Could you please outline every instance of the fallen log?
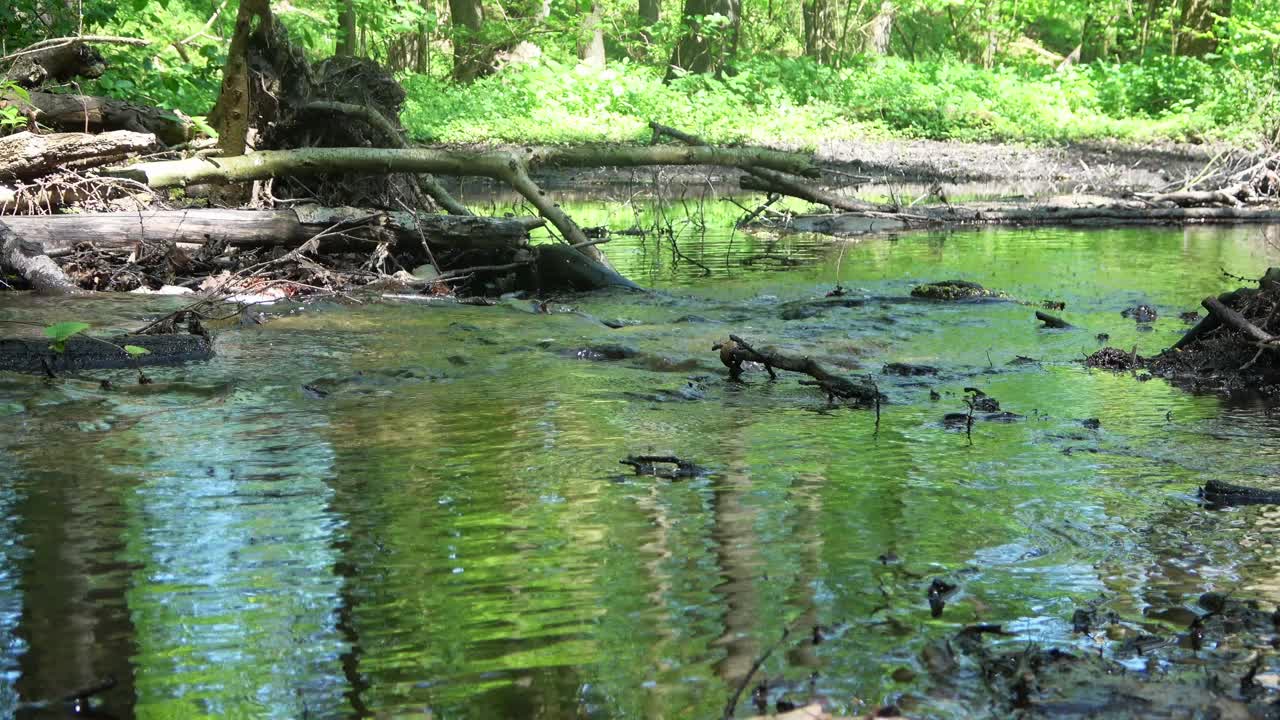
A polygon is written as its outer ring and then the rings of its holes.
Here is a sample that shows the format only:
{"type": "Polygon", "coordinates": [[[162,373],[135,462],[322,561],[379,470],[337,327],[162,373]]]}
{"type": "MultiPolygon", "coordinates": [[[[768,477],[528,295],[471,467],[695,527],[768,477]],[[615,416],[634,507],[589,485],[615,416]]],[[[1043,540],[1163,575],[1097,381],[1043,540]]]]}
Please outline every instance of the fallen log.
{"type": "Polygon", "coordinates": [[[192,139],[196,133],[191,120],[173,111],[102,97],[32,92],[25,99],[11,93],[0,97],[0,108],[14,107],[34,121],[60,131],[94,133],[116,130],[126,130],[138,133],[150,133],[166,145],[176,145],[192,139]]]}
{"type": "Polygon", "coordinates": [[[401,212],[374,213],[351,208],[320,208],[301,206],[292,209],[262,210],[206,209],[176,210],[149,210],[133,213],[96,213],[16,217],[7,217],[4,221],[23,240],[44,248],[45,254],[55,257],[69,254],[80,243],[90,243],[99,249],[130,248],[144,239],[199,244],[212,240],[224,241],[233,246],[273,246],[296,247],[339,222],[371,218],[392,233],[398,242],[420,247],[419,222],[429,244],[443,248],[462,247],[480,249],[516,248],[527,244],[528,231],[543,222],[536,218],[496,218],[472,216],[422,215],[415,220],[411,213],[401,212]]]}
{"type": "Polygon", "coordinates": [[[718,343],[713,349],[718,350],[723,364],[729,368],[731,379],[738,379],[742,375],[744,362],[756,362],[763,365],[771,378],[776,378],[774,368],[805,374],[813,378],[815,382],[800,382],[819,386],[832,398],[837,397],[853,400],[861,405],[874,405],[885,398],[874,385],[849,379],[829,372],[809,356],[796,357],[781,353],[771,348],[756,349],[740,337],[731,334],[727,342],[718,343]]]}
{"type": "Polygon", "coordinates": [[[161,335],[124,335],[101,339],[77,335],[68,339],[62,352],[52,351],[48,338],[0,338],[0,371],[31,373],[60,373],[90,370],[178,364],[188,362],[207,360],[213,356],[212,342],[206,336],[192,334],[165,334],[161,335]],[[123,349],[126,344],[147,349],[147,354],[132,356],[123,349]]]}
{"type": "Polygon", "coordinates": [[[792,216],[779,225],[758,220],[755,224],[793,231],[841,235],[853,235],[921,228],[960,227],[991,225],[1035,226],[1103,226],[1157,224],[1226,223],[1257,223],[1280,222],[1280,207],[1235,207],[1153,208],[1144,204],[1119,201],[1079,205],[1077,200],[1068,198],[1058,202],[1030,204],[1008,203],[913,207],[908,214],[883,211],[865,211],[830,214],[792,216]]]}
{"type": "MultiPolygon", "coordinates": [[[[871,203],[847,197],[802,183],[774,169],[759,167],[745,168],[747,175],[739,179],[739,184],[742,189],[791,196],[835,209],[851,211],[872,211],[880,209],[871,203]]],[[[689,146],[711,147],[701,137],[652,121],[648,124],[653,132],[653,143],[663,136],[670,137],[689,146]]],[[[806,177],[816,177],[815,173],[808,173],[806,177]]]]}
{"type": "Polygon", "coordinates": [[[82,292],[63,272],[57,264],[44,253],[40,245],[23,239],[4,222],[0,222],[0,268],[7,268],[23,277],[38,294],[74,294],[82,292]]]}
{"type": "Polygon", "coordinates": [[[135,164],[105,170],[103,174],[134,179],[156,189],[200,183],[235,183],[286,176],[349,172],[362,173],[406,173],[490,177],[507,183],[530,202],[561,234],[564,240],[598,262],[607,264],[606,258],[590,241],[581,229],[529,176],[531,168],[670,165],[719,165],[737,167],[762,167],[813,176],[819,172],[804,155],[754,148],[738,148],[606,145],[573,147],[538,146],[498,150],[463,148],[386,149],[382,148],[313,148],[257,152],[246,155],[213,159],[200,158],[135,164]]]}
{"type": "Polygon", "coordinates": [[[1226,483],[1216,480],[1210,480],[1200,489],[1200,497],[1210,504],[1216,505],[1231,506],[1255,504],[1280,504],[1280,491],[1268,490],[1226,483]]]}
{"type": "Polygon", "coordinates": [[[157,150],[160,146],[154,134],[120,130],[97,134],[74,133],[40,134],[22,132],[0,138],[0,180],[21,180],[33,178],[64,170],[77,170],[120,162],[132,155],[157,150]]]}
{"type": "Polygon", "coordinates": [[[1068,329],[1074,327],[1060,318],[1041,311],[1035,311],[1035,318],[1043,323],[1045,327],[1057,329],[1068,329]]]}

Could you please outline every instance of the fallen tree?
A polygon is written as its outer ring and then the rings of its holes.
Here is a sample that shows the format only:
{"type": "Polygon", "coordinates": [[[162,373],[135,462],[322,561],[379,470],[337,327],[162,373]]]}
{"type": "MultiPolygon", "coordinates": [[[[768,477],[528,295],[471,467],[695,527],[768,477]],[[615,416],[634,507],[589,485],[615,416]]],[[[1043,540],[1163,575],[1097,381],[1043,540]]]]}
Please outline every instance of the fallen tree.
{"type": "Polygon", "coordinates": [[[494,150],[463,148],[386,149],[382,148],[318,148],[258,152],[246,155],[213,159],[199,158],[134,164],[103,170],[106,175],[131,179],[157,189],[201,183],[237,183],[285,176],[348,172],[363,173],[420,173],[490,177],[507,183],[531,203],[561,234],[564,240],[599,261],[602,257],[578,225],[533,182],[529,175],[531,169],[608,166],[693,165],[718,165],[745,168],[759,167],[810,176],[818,174],[808,156],[756,148],[739,148],[607,145],[575,147],[529,147],[494,150]]]}
{"type": "Polygon", "coordinates": [[[16,108],[31,121],[65,132],[95,133],[116,130],[125,130],[153,135],[166,145],[176,145],[194,138],[195,128],[189,119],[175,112],[155,107],[108,98],[82,95],[31,92],[24,98],[12,93],[0,97],[0,108],[11,107],[16,108]]]}
{"type": "Polygon", "coordinates": [[[78,335],[69,338],[61,352],[52,350],[48,338],[0,338],[0,371],[53,374],[86,370],[168,365],[210,359],[213,354],[212,342],[206,335],[171,333],[170,334],[122,335],[103,339],[78,335]],[[123,349],[127,345],[146,349],[146,354],[133,355],[123,349]]]}
{"type": "Polygon", "coordinates": [[[129,248],[144,240],[199,244],[214,240],[239,247],[297,247],[337,223],[358,221],[384,229],[389,234],[380,239],[418,247],[424,238],[437,249],[465,247],[475,249],[519,248],[527,244],[529,230],[543,224],[539,218],[497,218],[470,216],[420,215],[404,212],[371,212],[353,208],[324,208],[300,206],[291,209],[261,210],[215,209],[151,210],[129,213],[96,213],[8,217],[3,221],[24,240],[43,248],[44,253],[53,257],[64,256],[85,242],[99,249],[129,248]]]}
{"type": "Polygon", "coordinates": [[[759,220],[754,224],[793,231],[838,235],[852,235],[928,228],[994,225],[1030,226],[1084,226],[1088,227],[1130,225],[1216,223],[1257,223],[1280,222],[1280,207],[1157,207],[1141,202],[1085,197],[1064,197],[1025,203],[1005,202],[918,206],[905,211],[885,206],[873,211],[855,211],[833,214],[789,216],[779,221],[759,220]]]}

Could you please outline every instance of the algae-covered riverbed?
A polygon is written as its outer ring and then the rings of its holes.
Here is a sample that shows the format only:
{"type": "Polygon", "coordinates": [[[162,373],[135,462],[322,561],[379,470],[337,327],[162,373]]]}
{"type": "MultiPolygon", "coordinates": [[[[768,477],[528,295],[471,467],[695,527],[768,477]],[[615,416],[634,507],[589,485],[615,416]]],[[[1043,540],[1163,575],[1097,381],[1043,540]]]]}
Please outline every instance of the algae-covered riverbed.
{"type": "MultiPolygon", "coordinates": [[[[1222,269],[1254,278],[1279,259],[1275,229],[1012,230],[914,235],[856,242],[718,234],[682,241],[683,258],[655,239],[619,238],[608,247],[618,268],[656,292],[560,297],[544,314],[522,299],[491,306],[319,303],[257,327],[221,332],[212,362],[148,372],[160,390],[130,387],[128,371],[111,371],[116,391],[74,381],[0,375],[0,714],[60,717],[62,695],[112,675],[118,683],[94,702],[113,717],[718,717],[738,682],[787,626],[797,629],[761,667],[768,703],[817,699],[851,716],[894,702],[910,717],[1007,717],[979,676],[939,667],[937,643],[978,622],[1002,625],[982,642],[993,648],[1051,647],[1105,658],[1134,676],[1174,676],[1224,697],[1239,695],[1237,666],[1274,678],[1274,654],[1182,642],[1207,590],[1272,606],[1279,601],[1272,507],[1206,508],[1195,490],[1210,478],[1263,486],[1280,471],[1280,424],[1267,403],[1187,394],[1160,381],[1084,369],[1079,359],[1108,343],[1149,353],[1174,343],[1201,298],[1238,286],[1222,269]],[[731,334],[816,358],[848,375],[871,375],[890,401],[876,412],[839,407],[786,372],[774,383],[759,371],[732,385],[711,346],[731,334]],[[916,283],[963,278],[1027,301],[1061,301],[1074,330],[1041,330],[1029,306],[1012,302],[930,303],[908,298],[916,283]],[[676,482],[633,476],[619,459],[639,453],[678,454],[708,470],[676,482]],[[964,387],[977,387],[1021,419],[948,428],[942,417],[966,410],[964,387]],[[819,298],[839,282],[864,304],[817,313],[786,313],[787,303],[819,298]],[[926,595],[934,577],[956,586],[935,618],[926,595]],[[1144,326],[1120,313],[1142,303],[1158,309],[1158,321],[1144,326]],[[884,374],[888,362],[932,366],[937,374],[884,374]]],[[[105,330],[136,326],[173,302],[116,297],[49,301],[4,294],[0,317],[42,323],[82,318],[105,330]]],[[[1031,693],[1045,715],[1071,715],[1072,708],[1031,693]]],[[[754,712],[747,691],[738,714],[754,712]]]]}

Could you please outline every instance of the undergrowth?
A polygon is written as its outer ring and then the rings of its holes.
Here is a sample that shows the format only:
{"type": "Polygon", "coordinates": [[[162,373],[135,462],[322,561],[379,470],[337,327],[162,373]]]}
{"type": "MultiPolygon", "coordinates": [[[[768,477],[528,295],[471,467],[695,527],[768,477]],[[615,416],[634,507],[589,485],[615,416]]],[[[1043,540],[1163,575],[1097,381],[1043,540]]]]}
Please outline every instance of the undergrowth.
{"type": "Polygon", "coordinates": [[[719,78],[691,74],[664,85],[658,68],[623,62],[600,69],[544,57],[465,86],[419,74],[404,78],[408,100],[401,120],[416,140],[443,142],[506,141],[514,142],[641,141],[647,139],[649,119],[699,134],[711,142],[767,142],[811,147],[825,139],[885,137],[1039,142],[1111,138],[1139,141],[1236,139],[1263,131],[1266,118],[1276,116],[1275,77],[1261,83],[1257,75],[1185,58],[1162,58],[1143,65],[1093,64],[1060,72],[1036,67],[1005,67],[989,70],[957,61],[911,62],[895,57],[862,58],[849,68],[834,70],[803,59],[756,59],[738,65],[734,74],[719,78]]]}

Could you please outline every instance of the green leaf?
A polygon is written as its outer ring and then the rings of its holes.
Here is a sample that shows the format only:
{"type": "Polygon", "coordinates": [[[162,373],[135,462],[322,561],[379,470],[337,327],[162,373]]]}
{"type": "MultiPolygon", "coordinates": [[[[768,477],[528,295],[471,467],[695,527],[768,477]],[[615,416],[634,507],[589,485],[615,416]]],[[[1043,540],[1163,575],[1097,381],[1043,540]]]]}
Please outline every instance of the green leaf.
{"type": "Polygon", "coordinates": [[[61,322],[44,328],[44,334],[57,344],[63,344],[71,337],[86,330],[91,326],[87,323],[79,322],[61,322]]]}
{"type": "Polygon", "coordinates": [[[151,352],[146,348],[134,345],[124,345],[123,350],[131,356],[134,357],[138,357],[149,354],[151,352]]]}

